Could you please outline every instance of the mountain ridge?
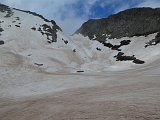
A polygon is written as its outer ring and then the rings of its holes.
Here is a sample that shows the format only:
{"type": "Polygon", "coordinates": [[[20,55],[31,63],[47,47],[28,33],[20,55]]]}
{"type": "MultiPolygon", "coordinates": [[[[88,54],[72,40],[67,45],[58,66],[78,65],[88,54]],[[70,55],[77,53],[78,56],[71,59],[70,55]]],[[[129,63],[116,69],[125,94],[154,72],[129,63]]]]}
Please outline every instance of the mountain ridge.
{"type": "Polygon", "coordinates": [[[91,39],[93,39],[95,34],[96,38],[97,36],[98,41],[103,42],[109,35],[109,38],[120,38],[125,37],[142,36],[152,34],[160,31],[160,8],[154,8],[156,9],[150,8],[131,8],[133,9],[129,9],[110,16],[106,18],[98,19],[93,19],[89,20],[83,24],[82,25],[75,33],[75,34],[79,34],[79,33],[85,36],[87,36],[91,39]]]}

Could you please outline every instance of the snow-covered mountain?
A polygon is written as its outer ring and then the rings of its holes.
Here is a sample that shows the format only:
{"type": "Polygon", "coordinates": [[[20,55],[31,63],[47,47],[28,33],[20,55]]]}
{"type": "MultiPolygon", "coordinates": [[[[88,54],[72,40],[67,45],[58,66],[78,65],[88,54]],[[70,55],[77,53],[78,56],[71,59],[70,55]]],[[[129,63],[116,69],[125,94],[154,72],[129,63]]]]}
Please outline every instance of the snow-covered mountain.
{"type": "Polygon", "coordinates": [[[129,10],[113,15],[108,18],[96,20],[90,20],[82,25],[82,27],[76,31],[75,35],[69,36],[65,35],[59,26],[53,20],[51,21],[38,14],[28,11],[19,10],[0,4],[0,120],[82,120],[86,119],[91,120],[123,120],[155,120],[160,118],[160,51],[160,28],[160,14],[159,9],[143,8],[129,10]]]}
{"type": "MultiPolygon", "coordinates": [[[[39,69],[46,72],[65,72],[69,73],[82,72],[95,72],[133,69],[139,67],[146,66],[155,61],[159,59],[159,36],[158,31],[152,32],[149,34],[144,34],[140,36],[127,36],[119,38],[113,38],[111,34],[105,32],[100,36],[98,36],[99,32],[91,37],[85,32],[83,37],[83,28],[81,28],[72,36],[65,36],[61,29],[54,21],[50,21],[46,19],[42,16],[32,12],[20,10],[8,7],[4,5],[0,5],[0,44],[0,52],[1,60],[0,64],[1,68],[1,73],[13,69],[39,69]],[[105,36],[105,40],[101,41],[98,39],[105,36]]],[[[89,26],[87,31],[89,32],[91,27],[96,27],[90,23],[90,21],[81,26],[89,26]]],[[[98,28],[102,30],[108,27],[104,25],[98,28]]],[[[125,11],[122,16],[128,15],[129,11],[125,11]]],[[[117,15],[112,15],[118,20],[117,16],[121,15],[121,12],[117,15]]],[[[124,19],[119,19],[122,21],[124,19]]],[[[122,22],[125,24],[127,22],[122,22]]],[[[111,19],[112,17],[107,18],[111,19]]],[[[138,31],[135,32],[138,34],[138,31]]],[[[100,20],[96,20],[99,22],[100,20]]],[[[129,26],[129,30],[131,29],[129,26]]]]}
{"type": "MultiPolygon", "coordinates": [[[[112,35],[104,32],[100,37],[98,33],[92,36],[94,37],[90,37],[90,34],[83,36],[83,28],[86,31],[91,31],[90,28],[94,27],[92,30],[97,30],[96,27],[102,30],[108,27],[108,26],[96,24],[91,25],[90,20],[86,23],[72,36],[66,36],[56,24],[54,21],[50,21],[46,19],[42,16],[32,12],[15,9],[7,7],[8,6],[1,5],[0,15],[1,19],[0,24],[1,33],[0,38],[1,46],[0,44],[1,53],[0,51],[1,61],[1,71],[6,71],[6,69],[16,69],[21,68],[29,69],[34,68],[40,69],[47,72],[84,72],[82,71],[88,72],[93,71],[98,72],[102,71],[119,70],[133,69],[145,65],[147,65],[159,59],[159,36],[158,31],[153,32],[154,30],[149,34],[145,34],[131,37],[127,36],[119,38],[113,38],[112,35]],[[99,38],[106,38],[102,42],[99,38]],[[86,28],[84,26],[91,26],[86,28]]],[[[126,19],[125,14],[127,17],[129,10],[110,17],[102,22],[103,23],[106,21],[109,25],[108,19],[119,19],[116,17],[123,13],[124,17],[120,17],[120,20],[126,19]]],[[[123,22],[123,26],[128,23],[128,20],[127,23],[123,22]]],[[[98,22],[102,20],[94,20],[98,22]]],[[[141,12],[141,9],[137,10],[141,12]]],[[[144,19],[148,19],[145,16],[144,19]]],[[[136,29],[136,35],[138,32],[136,29]]],[[[143,7],[142,11],[144,11],[143,7]]],[[[131,29],[130,27],[127,29],[131,29]]],[[[157,9],[154,10],[157,11],[157,9]]],[[[148,33],[148,31],[145,32],[148,33]]]]}

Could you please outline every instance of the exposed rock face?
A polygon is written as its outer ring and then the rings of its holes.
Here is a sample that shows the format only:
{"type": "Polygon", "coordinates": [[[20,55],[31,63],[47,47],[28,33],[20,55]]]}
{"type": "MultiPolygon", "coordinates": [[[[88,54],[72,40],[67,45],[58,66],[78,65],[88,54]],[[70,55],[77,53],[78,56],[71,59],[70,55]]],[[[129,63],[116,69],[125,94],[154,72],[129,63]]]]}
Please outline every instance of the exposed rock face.
{"type": "Polygon", "coordinates": [[[7,6],[2,4],[0,4],[0,12],[7,12],[6,16],[3,17],[9,17],[13,15],[13,13],[11,9],[7,6]]]}
{"type": "Polygon", "coordinates": [[[155,38],[155,39],[152,40],[146,43],[145,48],[149,46],[156,45],[160,43],[160,31],[155,38]]]}
{"type": "Polygon", "coordinates": [[[80,29],[75,32],[76,34],[80,33],[85,36],[87,36],[91,39],[93,39],[95,34],[96,37],[96,40],[101,41],[105,41],[105,40],[108,36],[106,36],[106,34],[110,36],[108,37],[111,38],[115,38],[130,37],[135,36],[146,35],[160,31],[160,8],[153,9],[151,8],[134,8],[121,12],[117,13],[119,14],[112,15],[107,18],[100,19],[90,20],[83,24],[80,29]]]}
{"type": "Polygon", "coordinates": [[[0,45],[3,45],[4,43],[4,41],[0,40],[0,45]]]}
{"type": "Polygon", "coordinates": [[[142,60],[136,58],[135,55],[129,56],[124,55],[124,53],[123,52],[119,52],[116,56],[113,57],[116,57],[117,60],[115,61],[131,61],[136,64],[144,64],[146,62],[142,60]]]}
{"type": "Polygon", "coordinates": [[[130,44],[131,40],[124,40],[120,42],[120,45],[112,45],[111,43],[107,43],[103,42],[103,45],[107,47],[112,49],[113,50],[121,51],[121,49],[118,49],[123,46],[128,45],[130,44]]]}

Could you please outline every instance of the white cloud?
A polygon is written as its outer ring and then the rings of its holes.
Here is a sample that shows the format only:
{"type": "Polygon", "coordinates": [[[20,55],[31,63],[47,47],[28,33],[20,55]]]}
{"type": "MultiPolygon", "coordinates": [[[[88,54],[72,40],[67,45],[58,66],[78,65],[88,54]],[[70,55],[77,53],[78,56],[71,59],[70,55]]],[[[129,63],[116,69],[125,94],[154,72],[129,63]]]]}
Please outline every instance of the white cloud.
{"type": "Polygon", "coordinates": [[[137,6],[138,7],[150,7],[155,8],[160,7],[160,0],[146,0],[144,1],[137,6]]]}
{"type": "Polygon", "coordinates": [[[108,0],[108,1],[106,0],[105,2],[101,2],[101,6],[104,7],[108,6],[106,5],[112,5],[110,6],[114,8],[111,9],[113,9],[113,13],[117,13],[124,10],[131,8],[138,7],[148,7],[155,8],[160,7],[160,0],[108,0]]]}
{"type": "Polygon", "coordinates": [[[125,5],[124,5],[120,7],[115,9],[114,12],[114,13],[118,13],[119,12],[127,9],[131,7],[127,4],[125,5]]]}

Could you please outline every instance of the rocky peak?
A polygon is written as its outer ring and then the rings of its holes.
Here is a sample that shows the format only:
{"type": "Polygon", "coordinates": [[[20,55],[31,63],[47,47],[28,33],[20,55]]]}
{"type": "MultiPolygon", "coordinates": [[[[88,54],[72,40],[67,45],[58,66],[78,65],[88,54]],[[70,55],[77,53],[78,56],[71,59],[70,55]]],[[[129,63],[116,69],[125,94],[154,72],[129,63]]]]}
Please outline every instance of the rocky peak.
{"type": "Polygon", "coordinates": [[[110,16],[106,18],[98,19],[92,19],[84,23],[84,24],[74,33],[79,34],[79,33],[85,36],[87,36],[91,39],[93,39],[96,35],[96,39],[99,41],[104,42],[107,37],[112,38],[119,38],[126,37],[139,36],[143,35],[144,36],[160,31],[160,8],[153,9],[151,8],[131,8],[133,9],[126,10],[110,16]]]}

